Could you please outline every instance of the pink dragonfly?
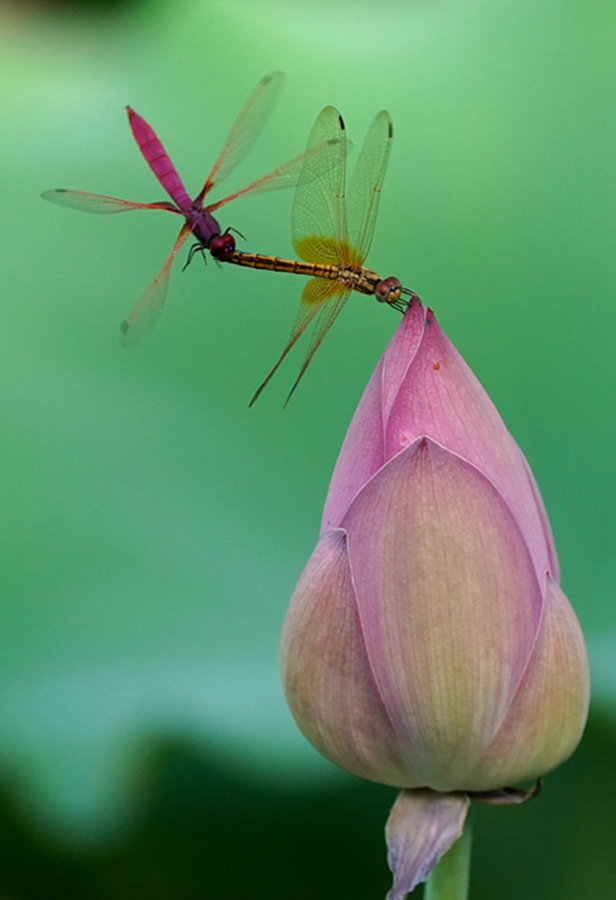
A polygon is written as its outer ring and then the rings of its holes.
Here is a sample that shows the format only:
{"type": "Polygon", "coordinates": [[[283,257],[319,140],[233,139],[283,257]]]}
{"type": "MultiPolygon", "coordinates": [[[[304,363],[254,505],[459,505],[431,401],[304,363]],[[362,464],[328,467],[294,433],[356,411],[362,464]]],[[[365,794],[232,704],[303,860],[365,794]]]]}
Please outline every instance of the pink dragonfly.
{"type": "MultiPolygon", "coordinates": [[[[140,203],[96,194],[61,189],[46,191],[41,196],[46,200],[92,213],[111,214],[132,210],[152,209],[168,211],[182,216],[185,220],[171,252],[161,270],[146,288],[121,324],[121,340],[126,344],[135,343],[145,337],[156,322],[165,302],[173,260],[189,236],[196,238],[195,249],[208,249],[213,258],[222,259],[235,250],[235,239],[229,230],[223,232],[212,213],[238,197],[291,187],[297,184],[306,155],[300,155],[261,178],[217,201],[204,206],[204,201],[212,189],[235,169],[251,149],[280,96],[284,81],[284,73],[274,72],[263,77],[242,108],[212,169],[199,193],[192,201],[159,138],[148,123],[131,108],[127,107],[130,127],[141,153],[173,202],[140,203]]],[[[311,150],[315,172],[319,172],[321,163],[329,166],[330,159],[325,147],[311,150]]]]}

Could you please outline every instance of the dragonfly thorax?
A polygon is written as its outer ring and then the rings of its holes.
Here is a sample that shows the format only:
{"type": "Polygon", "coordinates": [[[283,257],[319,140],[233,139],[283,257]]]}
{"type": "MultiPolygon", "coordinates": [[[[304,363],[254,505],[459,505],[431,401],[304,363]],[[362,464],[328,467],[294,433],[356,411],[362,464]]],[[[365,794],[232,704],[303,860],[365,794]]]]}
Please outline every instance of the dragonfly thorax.
{"type": "Polygon", "coordinates": [[[353,265],[331,267],[331,274],[324,276],[334,278],[353,290],[366,294],[374,295],[379,302],[395,305],[399,299],[403,289],[400,280],[394,277],[381,278],[379,274],[372,270],[364,267],[353,265]]]}
{"type": "Polygon", "coordinates": [[[190,226],[195,237],[204,247],[210,248],[213,239],[220,236],[221,229],[215,218],[205,209],[198,204],[194,204],[185,214],[187,223],[190,226]]]}

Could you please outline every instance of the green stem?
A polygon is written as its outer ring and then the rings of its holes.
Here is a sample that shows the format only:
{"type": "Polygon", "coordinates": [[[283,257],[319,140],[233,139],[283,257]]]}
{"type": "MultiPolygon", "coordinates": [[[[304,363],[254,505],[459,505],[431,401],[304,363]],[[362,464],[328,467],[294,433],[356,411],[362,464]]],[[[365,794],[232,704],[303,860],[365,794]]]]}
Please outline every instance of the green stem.
{"type": "Polygon", "coordinates": [[[467,821],[462,835],[443,856],[431,873],[427,881],[424,893],[424,900],[467,900],[468,896],[471,844],[471,824],[467,821]]]}

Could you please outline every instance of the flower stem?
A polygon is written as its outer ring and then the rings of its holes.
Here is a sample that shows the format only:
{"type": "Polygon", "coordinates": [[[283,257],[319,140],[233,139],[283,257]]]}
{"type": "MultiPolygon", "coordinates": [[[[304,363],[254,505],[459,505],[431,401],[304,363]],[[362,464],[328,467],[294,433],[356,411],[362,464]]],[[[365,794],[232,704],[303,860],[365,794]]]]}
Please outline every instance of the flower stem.
{"type": "Polygon", "coordinates": [[[467,900],[469,881],[471,842],[471,824],[467,821],[461,836],[443,856],[428,878],[424,893],[424,900],[467,900]]]}

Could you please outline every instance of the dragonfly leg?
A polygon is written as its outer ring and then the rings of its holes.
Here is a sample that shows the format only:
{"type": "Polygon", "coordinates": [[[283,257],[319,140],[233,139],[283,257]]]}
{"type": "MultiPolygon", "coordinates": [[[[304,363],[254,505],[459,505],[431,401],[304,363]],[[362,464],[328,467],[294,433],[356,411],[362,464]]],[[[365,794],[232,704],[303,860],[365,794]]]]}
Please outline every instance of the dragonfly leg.
{"type": "Polygon", "coordinates": [[[207,259],[204,251],[205,249],[202,243],[196,241],[191,247],[188,254],[187,260],[185,264],[182,269],[183,272],[190,264],[196,253],[200,252],[203,258],[205,264],[207,265],[207,259]]]}
{"type": "Polygon", "coordinates": [[[401,296],[389,304],[390,306],[403,314],[407,311],[414,301],[421,302],[416,294],[409,289],[401,288],[400,294],[405,296],[401,296]]]}
{"type": "Polygon", "coordinates": [[[407,311],[410,305],[410,301],[405,299],[400,298],[394,302],[390,303],[390,307],[398,311],[403,314],[407,311]]]}

